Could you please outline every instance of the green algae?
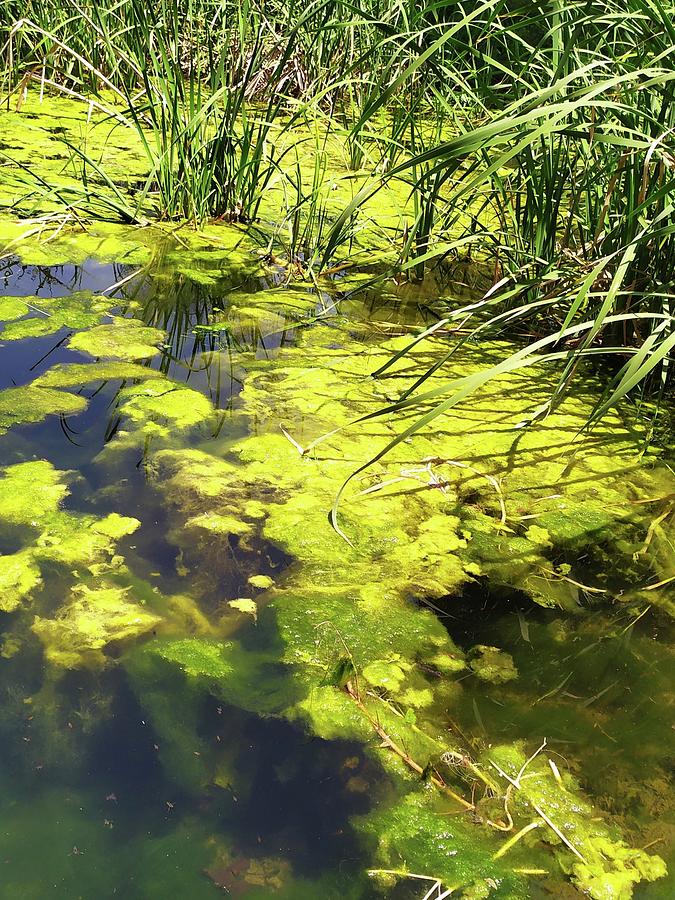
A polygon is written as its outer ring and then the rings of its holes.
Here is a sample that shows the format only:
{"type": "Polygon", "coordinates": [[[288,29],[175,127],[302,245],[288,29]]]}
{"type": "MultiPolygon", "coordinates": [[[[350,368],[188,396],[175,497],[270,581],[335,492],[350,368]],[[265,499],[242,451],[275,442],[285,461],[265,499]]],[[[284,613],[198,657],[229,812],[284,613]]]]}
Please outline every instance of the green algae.
{"type": "MultiPolygon", "coordinates": [[[[209,698],[258,715],[283,717],[326,740],[358,739],[401,788],[397,800],[356,824],[380,867],[419,871],[460,887],[465,896],[520,896],[525,889],[514,867],[531,868],[540,851],[528,844],[499,862],[491,859],[498,845],[494,834],[464,820],[457,826],[404,762],[379,741],[373,721],[425,768],[461,748],[444,726],[458,711],[462,679],[471,671],[506,690],[520,682],[509,655],[485,643],[463,652],[434,613],[417,604],[442,599],[444,609],[461,604],[463,587],[476,583],[517,590],[539,604],[577,612],[588,602],[604,603],[611,596],[586,594],[571,582],[580,577],[579,550],[589,548],[592,585],[611,588],[602,571],[607,559],[630,558],[642,548],[650,520],[631,501],[643,496],[653,475],[649,496],[668,496],[668,476],[637,460],[635,436],[613,417],[597,439],[573,440],[592,397],[575,398],[537,429],[513,436],[526,379],[504,379],[462,410],[395,451],[364,478],[342,508],[340,518],[353,546],[329,529],[326,515],[339,484],[355,467],[396,433],[396,423],[378,420],[321,444],[302,457],[278,426],[303,445],[396,395],[415,376],[397,368],[395,387],[364,378],[403,344],[401,339],[384,341],[380,347],[331,346],[342,332],[318,327],[274,361],[245,359],[249,370],[233,431],[249,435],[176,450],[176,433],[212,421],[214,407],[198,392],[163,378],[142,366],[117,361],[57,367],[39,379],[40,390],[74,387],[108,378],[145,381],[118,394],[122,426],[97,462],[104,471],[116,452],[154,439],[145,470],[169,518],[167,536],[187,571],[180,594],[167,597],[133,585],[117,554],[116,543],[139,527],[136,519],[67,514],[61,507],[65,492],[43,509],[27,475],[4,473],[37,502],[36,515],[14,510],[14,523],[22,533],[21,573],[7,562],[12,611],[29,601],[53,567],[69,579],[56,608],[38,608],[32,627],[54,669],[100,669],[120,652],[140,705],[158,737],[159,755],[166,772],[190,790],[231,783],[227,768],[202,736],[199,708],[209,698]],[[244,561],[242,581],[261,591],[259,625],[274,649],[255,649],[220,579],[234,548],[244,561]],[[294,561],[285,572],[261,576],[261,548],[272,544],[294,561]],[[346,654],[353,669],[359,704],[329,678],[346,654]],[[181,637],[150,636],[167,619],[181,637]],[[497,478],[508,516],[502,523],[498,491],[486,476],[497,478]],[[231,640],[232,628],[244,630],[243,640],[231,640]],[[464,461],[468,471],[443,460],[464,461]]],[[[594,897],[604,883],[623,898],[635,882],[663,874],[660,864],[613,835],[583,871],[561,844],[554,844],[560,870],[594,897]]],[[[90,356],[149,358],[164,333],[111,340],[110,325],[97,326],[90,356]],[[130,354],[138,339],[149,355],[130,354]]],[[[631,569],[636,585],[668,576],[667,531],[656,528],[648,549],[631,569]]],[[[237,298],[231,321],[259,322],[273,313],[274,292],[237,298]]],[[[312,311],[317,298],[295,291],[284,305],[300,316],[312,311]]],[[[475,371],[487,357],[471,349],[455,364],[461,373],[475,371]]],[[[34,469],[38,483],[64,491],[68,476],[34,469]]],[[[567,785],[569,803],[591,814],[578,785],[567,785]]],[[[185,265],[184,278],[216,280],[209,270],[185,265]]],[[[439,346],[430,341],[420,348],[419,365],[433,360],[439,346]]],[[[453,785],[465,797],[471,793],[461,777],[453,785]]],[[[84,351],[85,332],[70,346],[84,351]]],[[[534,404],[539,391],[527,388],[534,404]]]]}
{"type": "Polygon", "coordinates": [[[581,891],[595,900],[628,900],[632,895],[634,885],[643,880],[653,881],[666,875],[666,865],[659,856],[647,854],[644,850],[632,849],[620,838],[615,830],[606,825],[595,815],[592,806],[580,796],[579,786],[570,775],[556,776],[547,762],[539,758],[529,762],[525,753],[516,745],[492,748],[487,755],[489,762],[517,788],[513,793],[514,805],[519,812],[537,816],[543,821],[542,836],[555,848],[555,855],[562,870],[569,875],[581,891]]]}
{"type": "Polygon", "coordinates": [[[164,377],[162,373],[149,367],[128,362],[109,362],[104,361],[95,363],[69,363],[56,365],[34,380],[33,384],[45,388],[74,388],[101,381],[130,381],[164,377]]]}
{"type": "MultiPolygon", "coordinates": [[[[395,463],[403,448],[396,448],[383,464],[375,465],[357,530],[350,527],[353,500],[342,505],[343,526],[355,544],[378,512],[373,490],[384,496],[391,492],[432,490],[441,482],[444,486],[444,517],[437,518],[429,507],[440,506],[423,497],[420,528],[410,558],[419,573],[428,559],[441,575],[433,585],[433,570],[419,587],[435,594],[455,591],[472,576],[483,575],[495,583],[527,590],[532,599],[545,605],[574,606],[567,581],[548,574],[555,566],[553,560],[563,550],[572,562],[574,549],[592,540],[601,563],[606,544],[635,541],[637,520],[631,502],[656,475],[638,461],[638,440],[617,416],[602,423],[602,433],[582,440],[578,435],[592,400],[582,395],[569,399],[559,412],[537,428],[522,433],[513,429],[522,413],[520,394],[533,392],[526,376],[510,377],[490,385],[460,413],[449,414],[447,424],[434,424],[433,435],[422,432],[413,439],[413,459],[433,459],[433,464],[404,467],[395,463]],[[499,527],[499,500],[505,509],[508,527],[499,527]],[[456,553],[435,553],[442,546],[456,553]],[[466,494],[472,496],[469,505],[462,501],[466,494]]],[[[340,351],[308,347],[318,364],[308,367],[298,350],[298,367],[291,366],[293,351],[285,354],[283,367],[267,367],[248,380],[243,394],[250,416],[260,420],[272,396],[280,423],[300,445],[307,445],[307,422],[312,422],[315,435],[325,421],[326,432],[368,409],[367,398],[381,389],[361,377],[375,366],[382,348],[346,358],[340,351]]],[[[355,459],[366,438],[389,440],[386,424],[360,426],[357,440],[346,433],[317,447],[314,462],[324,482],[331,481],[337,490],[341,473],[350,474],[330,452],[355,459]]],[[[485,354],[467,351],[463,374],[486,364],[485,354]]],[[[293,543],[293,537],[274,527],[274,513],[266,529],[271,539],[293,543]]],[[[274,453],[264,453],[268,469],[277,469],[284,453],[278,443],[274,453]]],[[[298,506],[298,527],[308,513],[309,500],[292,498],[289,504],[298,506]]],[[[308,471],[301,480],[314,496],[320,483],[308,471]]],[[[657,475],[667,496],[669,475],[663,467],[657,475]]],[[[418,353],[425,363],[433,342],[418,353]]],[[[300,554],[307,558],[312,529],[300,554]]],[[[389,352],[398,348],[399,339],[387,343],[389,352]]],[[[404,520],[413,518],[411,501],[404,520]]],[[[648,564],[642,568],[642,579],[648,578],[648,564]]],[[[275,440],[269,434],[255,442],[275,440]]],[[[295,523],[290,508],[287,525],[295,523]]],[[[411,568],[402,557],[403,569],[411,568]]]]}
{"type": "Polygon", "coordinates": [[[64,608],[52,619],[36,617],[32,627],[44,645],[45,657],[51,664],[68,669],[77,667],[102,665],[106,662],[103,650],[113,643],[121,643],[140,636],[150,631],[161,621],[159,617],[145,610],[130,598],[128,589],[104,585],[93,588],[81,584],[73,589],[73,595],[64,608]]]}
{"type": "Polygon", "coordinates": [[[518,678],[518,672],[514,665],[511,655],[495,647],[482,645],[477,645],[470,649],[468,657],[469,666],[476,676],[482,680],[496,684],[502,684],[518,678]]]}
{"type": "Polygon", "coordinates": [[[51,415],[75,415],[83,411],[87,405],[87,398],[46,387],[39,387],[32,384],[14,388],[6,388],[0,392],[0,434],[17,425],[30,424],[42,421],[51,415]]]}
{"type": "Polygon", "coordinates": [[[0,300],[0,321],[3,322],[21,318],[29,312],[29,307],[27,302],[23,298],[3,297],[0,300]]]}
{"type": "Polygon", "coordinates": [[[55,333],[63,328],[80,329],[89,328],[97,324],[110,308],[112,302],[107,298],[93,295],[89,292],[76,292],[64,297],[42,298],[21,298],[21,302],[30,302],[30,317],[20,318],[16,315],[6,317],[15,321],[5,322],[0,333],[0,341],[15,341],[27,338],[43,337],[55,333]]]}
{"type": "Polygon", "coordinates": [[[3,520],[0,532],[19,532],[26,542],[25,550],[30,550],[37,561],[50,560],[71,567],[81,565],[88,568],[98,562],[113,556],[116,542],[122,537],[132,533],[140,524],[137,519],[112,513],[102,518],[63,510],[61,505],[69,491],[68,484],[72,474],[58,471],[47,461],[40,460],[13,465],[0,470],[0,504],[3,510],[3,520]]]}
{"type": "MultiPolygon", "coordinates": [[[[286,437],[259,429],[272,407],[278,421],[302,442],[311,418],[345,421],[367,405],[365,396],[373,387],[357,383],[369,360],[350,361],[348,369],[340,351],[327,351],[322,360],[328,366],[311,395],[305,385],[316,373],[299,358],[297,370],[288,363],[255,373],[243,392],[243,413],[256,423],[253,437],[222,445],[214,452],[163,450],[155,456],[155,476],[172,511],[173,540],[184,547],[196,523],[232,534],[231,526],[216,527],[230,516],[248,538],[263,537],[303,564],[276,581],[273,596],[262,599],[272,613],[283,647],[281,658],[304,695],[288,706],[266,706],[326,739],[351,738],[368,743],[373,739],[373,722],[424,766],[453,748],[438,730],[438,710],[454,696],[452,682],[438,681],[439,671],[451,679],[468,664],[433,613],[410,606],[408,596],[453,594],[476,576],[526,591],[535,602],[567,607],[571,601],[557,591],[573,588],[554,556],[600,535],[607,544],[635,529],[627,505],[644,476],[631,462],[632,438],[615,423],[625,462],[604,457],[592,441],[584,458],[575,457],[567,498],[559,455],[564,449],[569,427],[565,418],[560,438],[537,438],[533,458],[526,453],[501,483],[511,520],[502,528],[494,485],[475,472],[437,465],[447,482],[445,490],[434,489],[428,466],[395,461],[376,474],[367,496],[351,498],[341,518],[353,540],[351,547],[325,527],[325,514],[341,478],[347,475],[365,438],[346,438],[303,457],[286,437]],[[346,651],[361,694],[361,706],[329,678],[346,651]],[[558,497],[548,499],[546,478],[534,481],[528,467],[542,463],[550,442],[556,451],[549,470],[555,473],[558,497]],[[243,498],[261,505],[263,516],[246,517],[243,498]],[[584,515],[575,515],[582,496],[588,507],[584,515]],[[379,699],[366,697],[365,689],[380,691],[379,699]]],[[[248,665],[244,658],[227,672],[228,653],[191,646],[160,655],[227,703],[262,712],[261,701],[228,687],[248,665]]],[[[484,870],[472,857],[462,877],[444,867],[445,843],[438,854],[416,852],[411,867],[464,885],[467,896],[486,896],[494,890],[516,891],[500,864],[484,870]]],[[[468,665],[479,678],[505,686],[518,676],[510,655],[487,645],[477,645],[469,655],[468,665]]],[[[459,434],[460,446],[477,439],[458,421],[434,437],[435,460],[460,456],[450,441],[459,434]]],[[[383,747],[371,750],[389,772],[409,782],[411,774],[400,758],[383,747]]],[[[508,456],[514,437],[505,430],[489,460],[498,464],[500,452],[508,456]]],[[[406,449],[407,458],[423,460],[432,439],[422,436],[417,449],[406,449]]],[[[501,409],[514,388],[509,381],[495,407],[501,409]]],[[[395,867],[395,854],[382,853],[382,865],[395,867]]],[[[387,822],[377,819],[373,829],[383,833],[387,822]]],[[[427,822],[423,833],[434,834],[437,825],[427,822]]],[[[374,425],[369,436],[388,431],[374,425]]],[[[415,791],[409,804],[421,802],[415,791]]],[[[644,867],[646,878],[657,872],[644,867]]],[[[631,870],[639,879],[640,864],[631,870]]]]}
{"type": "Polygon", "coordinates": [[[242,536],[251,533],[253,529],[252,525],[245,521],[240,520],[236,517],[207,512],[186,521],[185,528],[200,529],[216,534],[228,536],[229,535],[242,536]]]}
{"type": "Polygon", "coordinates": [[[67,474],[59,472],[46,460],[37,460],[7,467],[0,471],[0,505],[3,511],[3,524],[26,526],[33,528],[39,528],[56,516],[61,502],[68,492],[67,481],[67,474]]]}
{"type": "MultiPolygon", "coordinates": [[[[288,591],[272,600],[271,607],[275,610],[280,635],[286,645],[285,660],[306,670],[316,684],[346,647],[358,673],[363,670],[365,679],[381,671],[382,666],[395,665],[398,678],[390,679],[390,686],[405,684],[409,686],[415,675],[411,664],[415,661],[430,661],[441,653],[451,656],[460,666],[463,655],[451,640],[446,631],[431,612],[417,609],[400,601],[392,591],[384,591],[375,599],[362,596],[360,587],[355,585],[352,590],[339,595],[332,591],[288,591]],[[396,648],[397,660],[391,659],[392,648],[396,648]]],[[[420,686],[426,684],[421,677],[415,682],[420,686]]]]}
{"type": "Polygon", "coordinates": [[[227,784],[235,776],[223,772],[223,755],[207,744],[199,734],[199,719],[204,702],[210,695],[236,708],[266,715],[279,713],[290,704],[297,693],[296,686],[274,657],[266,653],[246,652],[238,642],[193,637],[189,638],[156,638],[126,654],[124,658],[125,669],[160,742],[160,753],[170,776],[188,791],[197,792],[209,784],[227,784]],[[263,694],[259,689],[263,683],[266,687],[263,694]]]}
{"type": "Polygon", "coordinates": [[[207,743],[199,734],[199,720],[204,691],[198,682],[184,678],[179,669],[161,665],[161,661],[150,650],[154,641],[142,648],[133,650],[124,656],[124,665],[132,687],[142,701],[144,714],[150,723],[157,738],[160,759],[169,778],[185,790],[196,793],[202,791],[214,778],[214,764],[207,743]]]}
{"type": "Polygon", "coordinates": [[[119,394],[120,411],[132,423],[145,427],[150,423],[169,426],[173,428],[186,429],[210,420],[214,412],[211,402],[200,392],[178,383],[161,381],[124,388],[119,394]]]}
{"type": "Polygon", "coordinates": [[[465,898],[527,898],[528,892],[523,877],[513,872],[511,865],[493,859],[494,850],[488,837],[476,832],[475,826],[454,816],[449,818],[431,788],[408,793],[389,807],[385,807],[357,822],[357,827],[374,843],[377,865],[372,877],[382,879],[385,887],[400,879],[405,879],[408,872],[428,877],[427,889],[437,879],[445,889],[452,889],[452,893],[465,898]]]}
{"type": "Polygon", "coordinates": [[[260,590],[267,590],[274,586],[274,581],[269,575],[252,575],[247,579],[249,584],[260,590]]]}
{"type": "Polygon", "coordinates": [[[147,644],[142,651],[145,657],[154,661],[160,673],[177,667],[184,673],[187,683],[199,688],[203,693],[209,691],[219,699],[247,711],[268,714],[282,711],[298,693],[293,681],[274,656],[264,652],[246,651],[237,641],[217,641],[200,638],[157,640],[147,644]],[[263,697],[256,688],[256,684],[265,684],[266,688],[263,697]]]}
{"type": "Polygon", "coordinates": [[[113,358],[133,361],[152,357],[158,352],[157,345],[163,341],[164,333],[137,320],[118,317],[112,317],[110,324],[99,325],[73,335],[68,342],[69,347],[94,357],[106,359],[113,358]]]}
{"type": "Polygon", "coordinates": [[[131,587],[105,583],[103,576],[117,577],[122,570],[122,558],[116,554],[118,542],[135,531],[140,524],[138,520],[115,513],[100,518],[61,509],[68,492],[69,473],[60,472],[44,460],[15,464],[0,471],[0,502],[4,512],[2,532],[8,540],[20,534],[24,548],[18,552],[0,557],[0,583],[3,588],[3,610],[13,612],[43,584],[46,571],[54,576],[54,565],[72,582],[60,604],[47,615],[44,610],[34,617],[32,630],[42,640],[47,661],[57,667],[100,666],[105,662],[104,650],[111,642],[121,642],[151,630],[160,620],[157,615],[144,609],[128,597],[131,587]]]}
{"type": "Polygon", "coordinates": [[[39,569],[30,551],[22,551],[18,553],[6,555],[0,555],[0,610],[7,612],[12,612],[24,601],[29,598],[32,593],[42,582],[39,569]]]}
{"type": "MultiPolygon", "coordinates": [[[[439,728],[439,711],[456,703],[455,677],[467,668],[464,656],[432,613],[414,607],[408,598],[454,594],[476,577],[526,590],[535,601],[567,607],[569,600],[555,591],[570,591],[569,573],[554,560],[558,553],[583,546],[590,535],[628,539],[635,527],[626,505],[640,485],[641,472],[604,461],[591,442],[587,464],[575,458],[567,495],[548,501],[549,483],[533,481],[527,469],[551,442],[559,456],[571,427],[564,426],[561,438],[535,442],[535,458],[526,457],[501,481],[509,516],[507,529],[501,527],[495,488],[477,473],[421,464],[432,445],[427,437],[373,474],[368,495],[351,498],[343,516],[354,544],[350,547],[326,527],[325,515],[337,486],[354,465],[364,441],[350,437],[303,458],[288,439],[273,430],[277,420],[304,442],[310,428],[348,419],[368,407],[374,386],[361,380],[380,354],[347,359],[343,350],[326,350],[315,396],[307,392],[317,372],[306,366],[307,351],[287,354],[285,366],[255,370],[242,395],[242,416],[254,424],[252,437],[201,449],[161,450],[150,457],[148,471],[170,510],[170,535],[190,567],[219,557],[232,540],[270,541],[303,565],[274,580],[274,594],[261,597],[263,611],[269,607],[282,646],[273,653],[257,653],[235,642],[201,638],[152,640],[127,664],[136,692],[160,737],[164,765],[193,790],[219,777],[190,710],[207,696],[258,714],[284,716],[326,739],[353,738],[372,746],[374,719],[423,766],[450,749],[439,728]],[[365,711],[342,690],[324,681],[346,650],[352,659],[365,711]],[[437,472],[448,482],[443,491],[433,487],[429,476],[437,472]],[[366,688],[381,693],[378,699],[365,696],[366,688]],[[593,472],[593,491],[582,488],[593,472]],[[609,491],[597,493],[604,479],[609,491]]],[[[119,408],[134,430],[147,434],[170,423],[161,393],[180,391],[171,383],[159,382],[121,392],[119,408]]],[[[476,441],[460,420],[434,439],[435,458],[460,456],[476,441]]],[[[492,647],[487,657],[485,646],[469,655],[470,668],[504,684],[516,673],[492,647]]],[[[369,749],[386,770],[410,784],[411,771],[384,746],[369,749]]],[[[188,418],[174,417],[180,428],[206,421],[213,411],[207,402],[194,418],[189,391],[178,408],[188,410],[188,418]]],[[[216,589],[207,570],[192,581],[198,597],[216,589]]],[[[508,452],[512,437],[505,431],[494,446],[493,464],[508,452]]],[[[465,883],[467,891],[493,890],[488,875],[465,883]]],[[[373,423],[367,439],[387,439],[391,429],[373,423]]],[[[419,866],[443,874],[438,858],[419,857],[419,866]]],[[[564,466],[553,460],[549,467],[558,487],[564,466]]],[[[627,461],[632,438],[623,437],[622,450],[627,461]]],[[[110,447],[125,445],[123,428],[110,447]]],[[[251,584],[264,592],[270,583],[251,584]]]]}
{"type": "Polygon", "coordinates": [[[39,266],[56,266],[64,264],[81,264],[91,258],[104,262],[144,265],[151,261],[157,245],[157,235],[150,229],[146,232],[127,226],[103,222],[89,222],[85,228],[80,224],[72,226],[64,225],[63,221],[46,222],[37,227],[28,225],[22,221],[0,216],[0,247],[20,257],[24,264],[39,266]]]}
{"type": "Polygon", "coordinates": [[[234,646],[232,643],[223,644],[198,640],[179,640],[163,644],[160,648],[155,648],[153,652],[159,652],[165,661],[177,663],[189,678],[202,677],[217,682],[234,675],[235,668],[230,657],[234,646]]]}
{"type": "Polygon", "coordinates": [[[216,428],[216,413],[210,400],[198,391],[179,382],[171,381],[162,374],[152,371],[150,378],[135,378],[139,383],[123,386],[117,393],[117,411],[120,421],[115,440],[105,447],[100,455],[100,460],[108,466],[123,465],[126,454],[131,450],[142,449],[147,458],[149,466],[154,464],[150,455],[151,448],[156,454],[163,447],[174,445],[178,434],[200,429],[206,432],[216,428]]]}
{"type": "Polygon", "coordinates": [[[401,684],[405,678],[405,673],[404,668],[395,661],[386,661],[385,660],[372,662],[363,669],[363,677],[370,685],[383,688],[391,691],[396,694],[400,689],[401,684]]]}

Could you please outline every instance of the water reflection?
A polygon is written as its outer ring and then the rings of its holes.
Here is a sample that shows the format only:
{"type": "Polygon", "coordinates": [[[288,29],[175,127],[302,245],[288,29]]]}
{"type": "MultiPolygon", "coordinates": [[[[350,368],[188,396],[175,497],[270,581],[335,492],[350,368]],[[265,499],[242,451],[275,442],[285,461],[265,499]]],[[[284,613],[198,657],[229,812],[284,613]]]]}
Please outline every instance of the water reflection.
{"type": "Polygon", "coordinates": [[[114,285],[124,280],[134,271],[133,267],[121,264],[109,264],[90,259],[79,265],[40,266],[23,264],[18,258],[11,257],[0,261],[0,296],[17,297],[63,297],[77,291],[84,290],[100,293],[109,290],[114,285]]]}

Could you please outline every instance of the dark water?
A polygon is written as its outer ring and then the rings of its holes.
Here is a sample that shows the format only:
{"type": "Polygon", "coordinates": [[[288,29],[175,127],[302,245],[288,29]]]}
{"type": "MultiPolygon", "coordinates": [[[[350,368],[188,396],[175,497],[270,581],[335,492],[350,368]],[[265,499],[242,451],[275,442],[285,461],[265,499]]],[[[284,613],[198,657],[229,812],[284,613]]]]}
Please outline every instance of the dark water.
{"type": "MultiPolygon", "coordinates": [[[[163,747],[122,669],[72,670],[56,682],[44,682],[40,651],[30,643],[21,653],[6,649],[0,662],[0,896],[3,900],[141,898],[214,898],[227,894],[251,897],[380,897],[362,876],[373,859],[350,823],[390,794],[389,779],[356,743],[315,739],[290,722],[256,716],[207,698],[188,707],[195,739],[194,762],[216,743],[227,764],[237,771],[236,789],[226,779],[206,790],[189,790],[189,778],[160,763],[163,747]],[[290,887],[283,866],[292,867],[290,887]]],[[[522,676],[515,687],[494,690],[469,682],[449,727],[465,745],[545,734],[591,796],[598,799],[629,834],[645,844],[675,830],[667,803],[667,770],[672,741],[672,655],[664,648],[670,627],[653,615],[632,626],[633,615],[617,613],[609,624],[605,613],[570,622],[551,610],[533,610],[518,597],[477,592],[436,610],[459,645],[495,644],[511,652],[522,676]]],[[[231,415],[246,376],[240,362],[243,353],[273,359],[296,341],[304,317],[274,312],[233,332],[199,332],[228,304],[229,286],[205,287],[183,279],[130,278],[131,269],[97,263],[42,269],[12,262],[0,273],[0,296],[58,298],[76,291],[108,291],[119,315],[132,314],[168,333],[166,346],[149,364],[207,395],[221,413],[218,435],[241,427],[231,415]]],[[[120,382],[106,382],[81,389],[90,402],[83,413],[15,427],[0,439],[0,466],[37,458],[81,473],[65,503],[68,509],[100,515],[114,509],[142,519],[142,527],[120,545],[134,574],[169,592],[176,579],[177,550],[166,538],[166,511],[146,480],[142,452],[112,471],[97,463],[97,456],[117,433],[116,399],[120,382]]],[[[72,330],[67,327],[47,336],[0,344],[0,387],[26,384],[55,364],[87,360],[64,345],[72,330]]],[[[312,312],[335,329],[335,347],[361,333],[365,321],[426,322],[424,309],[413,304],[394,311],[373,299],[346,320],[329,297],[316,297],[312,312]]],[[[218,582],[224,596],[241,596],[249,572],[280,573],[292,562],[270,546],[234,547],[234,559],[224,563],[218,582]]],[[[274,618],[262,614],[259,626],[245,638],[253,650],[275,641],[274,618]]],[[[672,883],[661,882],[636,892],[646,898],[671,897],[672,883]]],[[[424,890],[402,885],[387,896],[423,897],[424,890]]],[[[252,293],[268,286],[258,282],[247,286],[252,293]]]]}

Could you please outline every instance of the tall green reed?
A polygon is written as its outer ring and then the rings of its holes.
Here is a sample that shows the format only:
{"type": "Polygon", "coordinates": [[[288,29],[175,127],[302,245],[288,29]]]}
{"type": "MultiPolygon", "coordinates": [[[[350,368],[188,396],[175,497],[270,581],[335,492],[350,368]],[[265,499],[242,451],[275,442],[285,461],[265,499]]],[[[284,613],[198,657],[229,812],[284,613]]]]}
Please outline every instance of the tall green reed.
{"type": "MultiPolygon", "coordinates": [[[[62,0],[60,8],[66,7],[93,39],[105,64],[97,67],[80,47],[78,28],[74,33],[57,33],[27,18],[9,28],[9,41],[19,35],[39,48],[59,49],[47,86],[78,96],[97,96],[99,109],[135,132],[148,159],[148,178],[125,216],[137,220],[153,208],[160,217],[190,219],[222,218],[245,222],[255,218],[262,194],[280,173],[280,159],[276,154],[276,138],[292,124],[282,89],[295,50],[297,33],[323,4],[315,3],[275,44],[276,51],[271,62],[265,37],[271,26],[259,9],[246,2],[239,4],[201,0],[161,0],[155,5],[136,0],[125,0],[116,7],[79,4],[77,0],[62,0]]],[[[45,73],[26,63],[24,76],[45,81],[45,73]]],[[[73,148],[89,166],[93,163],[77,148],[73,148]]]]}

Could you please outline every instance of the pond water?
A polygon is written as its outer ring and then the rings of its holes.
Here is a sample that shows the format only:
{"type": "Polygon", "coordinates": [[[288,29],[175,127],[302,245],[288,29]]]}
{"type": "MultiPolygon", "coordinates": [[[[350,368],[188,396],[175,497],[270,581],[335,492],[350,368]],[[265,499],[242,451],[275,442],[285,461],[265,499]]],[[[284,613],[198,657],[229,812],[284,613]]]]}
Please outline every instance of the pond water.
{"type": "MultiPolygon", "coordinates": [[[[0,271],[0,555],[0,898],[40,898],[281,897],[422,898],[437,880],[464,897],[646,897],[671,897],[675,888],[660,859],[673,860],[672,590],[674,478],[666,460],[639,458],[639,435],[617,415],[576,444],[579,421],[597,391],[592,381],[535,436],[514,437],[514,415],[543,391],[526,376],[489,390],[476,405],[402,446],[364,475],[340,515],[351,545],[331,530],[327,514],[340,483],[397,432],[393,417],[372,418],[299,454],[317,437],[389,402],[443,352],[443,337],[426,342],[382,380],[366,377],[437,315],[423,296],[390,289],[351,296],[338,281],[321,293],[235,272],[202,260],[190,277],[176,272],[169,255],[155,268],[97,262],[39,267],[8,257],[0,271]]],[[[449,363],[455,376],[489,363],[498,347],[473,347],[449,363]]]]}

